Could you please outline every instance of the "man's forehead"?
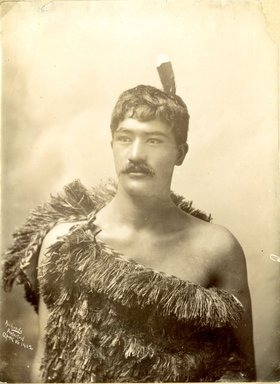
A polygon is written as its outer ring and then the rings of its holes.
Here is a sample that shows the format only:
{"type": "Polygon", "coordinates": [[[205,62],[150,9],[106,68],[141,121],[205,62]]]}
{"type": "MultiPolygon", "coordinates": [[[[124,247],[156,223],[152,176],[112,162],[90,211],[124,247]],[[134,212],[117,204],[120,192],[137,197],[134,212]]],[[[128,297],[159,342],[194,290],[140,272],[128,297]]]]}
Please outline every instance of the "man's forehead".
{"type": "Polygon", "coordinates": [[[149,133],[154,133],[156,132],[160,134],[166,134],[171,133],[172,130],[170,126],[163,122],[159,120],[153,119],[155,120],[142,121],[137,119],[131,118],[127,118],[122,121],[119,124],[116,130],[117,132],[126,130],[127,131],[139,131],[149,133]]]}

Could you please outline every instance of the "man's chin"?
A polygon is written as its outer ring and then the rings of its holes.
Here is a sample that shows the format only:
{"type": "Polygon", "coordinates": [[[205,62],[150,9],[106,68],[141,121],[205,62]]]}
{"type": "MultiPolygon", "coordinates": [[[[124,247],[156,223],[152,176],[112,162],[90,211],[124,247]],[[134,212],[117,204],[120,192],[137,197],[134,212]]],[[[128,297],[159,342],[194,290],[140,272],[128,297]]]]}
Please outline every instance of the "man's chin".
{"type": "Polygon", "coordinates": [[[153,179],[150,175],[137,173],[138,174],[135,174],[131,173],[119,178],[119,183],[128,194],[138,196],[144,196],[142,197],[149,195],[149,193],[153,188],[153,179]]]}

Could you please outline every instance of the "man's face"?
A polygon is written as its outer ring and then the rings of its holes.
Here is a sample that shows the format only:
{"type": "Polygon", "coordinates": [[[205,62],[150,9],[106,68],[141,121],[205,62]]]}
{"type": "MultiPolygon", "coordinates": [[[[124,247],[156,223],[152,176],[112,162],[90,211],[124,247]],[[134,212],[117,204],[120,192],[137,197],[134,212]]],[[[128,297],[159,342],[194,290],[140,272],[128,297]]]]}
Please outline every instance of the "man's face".
{"type": "Polygon", "coordinates": [[[163,123],[157,120],[142,122],[132,118],[127,118],[120,123],[113,136],[112,145],[116,171],[121,185],[128,193],[134,195],[159,198],[169,196],[171,182],[174,166],[182,163],[186,153],[186,146],[177,144],[173,133],[170,127],[163,123]]]}

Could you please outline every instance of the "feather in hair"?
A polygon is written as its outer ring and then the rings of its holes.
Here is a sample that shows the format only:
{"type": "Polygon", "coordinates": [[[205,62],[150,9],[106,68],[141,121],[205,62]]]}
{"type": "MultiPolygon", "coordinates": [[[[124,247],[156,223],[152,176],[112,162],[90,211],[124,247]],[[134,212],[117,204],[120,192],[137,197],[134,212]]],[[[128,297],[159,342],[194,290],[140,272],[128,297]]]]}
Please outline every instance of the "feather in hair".
{"type": "Polygon", "coordinates": [[[163,90],[167,93],[175,95],[176,91],[175,77],[172,66],[171,62],[167,56],[162,54],[158,56],[157,63],[156,65],[163,88],[163,90]]]}

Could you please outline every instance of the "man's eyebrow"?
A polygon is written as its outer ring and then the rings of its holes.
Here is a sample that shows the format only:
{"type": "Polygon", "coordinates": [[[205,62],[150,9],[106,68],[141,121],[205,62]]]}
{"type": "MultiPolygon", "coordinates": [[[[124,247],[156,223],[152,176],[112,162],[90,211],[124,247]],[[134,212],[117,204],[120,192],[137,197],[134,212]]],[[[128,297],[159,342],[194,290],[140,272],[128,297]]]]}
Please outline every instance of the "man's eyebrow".
{"type": "MultiPolygon", "coordinates": [[[[167,133],[160,131],[147,131],[149,132],[143,131],[141,130],[142,133],[147,136],[157,136],[166,137],[167,135],[167,133]]],[[[114,132],[117,133],[134,133],[134,130],[128,128],[120,127],[114,132]]]]}
{"type": "Polygon", "coordinates": [[[116,129],[115,133],[121,132],[122,133],[131,133],[132,131],[131,130],[127,128],[120,127],[116,129]]]}
{"type": "Polygon", "coordinates": [[[159,136],[166,137],[167,135],[167,133],[160,131],[153,131],[151,132],[147,132],[146,134],[150,136],[159,136]]]}

